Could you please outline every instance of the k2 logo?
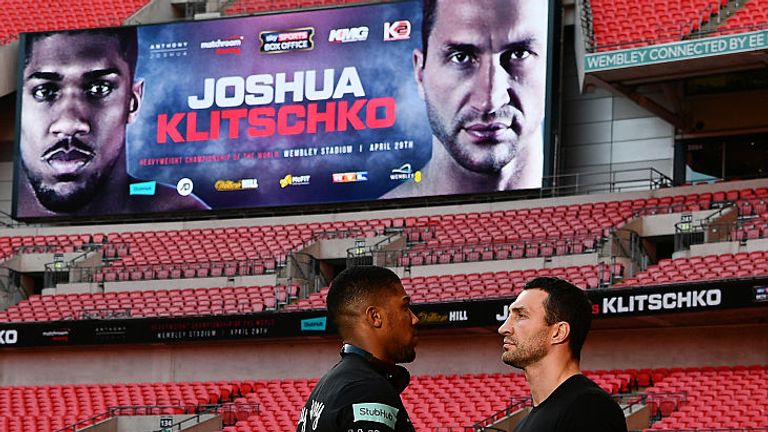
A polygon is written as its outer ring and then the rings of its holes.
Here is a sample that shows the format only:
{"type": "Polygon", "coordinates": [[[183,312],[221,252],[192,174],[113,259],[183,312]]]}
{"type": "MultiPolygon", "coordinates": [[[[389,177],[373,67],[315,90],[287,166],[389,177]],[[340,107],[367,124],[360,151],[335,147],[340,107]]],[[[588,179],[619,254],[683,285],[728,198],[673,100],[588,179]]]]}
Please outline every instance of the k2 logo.
{"type": "Polygon", "coordinates": [[[384,23],[384,41],[392,41],[405,40],[410,39],[411,29],[411,25],[410,21],[406,20],[399,20],[401,21],[389,22],[384,23]]]}

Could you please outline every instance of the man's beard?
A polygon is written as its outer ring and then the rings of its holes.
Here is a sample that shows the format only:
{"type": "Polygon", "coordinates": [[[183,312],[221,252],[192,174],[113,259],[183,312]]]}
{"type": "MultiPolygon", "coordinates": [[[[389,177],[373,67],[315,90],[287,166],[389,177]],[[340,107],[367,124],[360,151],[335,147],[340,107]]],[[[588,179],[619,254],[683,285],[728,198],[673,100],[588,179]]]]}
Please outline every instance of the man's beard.
{"type": "Polygon", "coordinates": [[[41,179],[32,175],[29,171],[27,171],[28,177],[37,198],[42,205],[49,210],[58,213],[72,213],[81,209],[94,200],[100,188],[101,179],[95,176],[87,179],[80,186],[68,193],[64,194],[57,191],[53,188],[43,183],[41,179]]]}
{"type": "Polygon", "coordinates": [[[520,341],[516,341],[514,351],[505,351],[502,355],[503,362],[516,368],[523,369],[541,360],[548,353],[547,349],[546,340],[547,330],[545,329],[526,341],[521,346],[520,341]]]}
{"type": "Polygon", "coordinates": [[[411,345],[407,345],[409,346],[404,346],[400,348],[399,352],[397,354],[395,363],[409,363],[414,361],[416,357],[415,347],[411,345]]]}
{"type": "Polygon", "coordinates": [[[482,174],[494,175],[499,173],[504,167],[516,158],[519,152],[519,137],[520,129],[517,118],[513,115],[514,109],[507,106],[492,114],[461,113],[456,117],[454,125],[445,124],[429,98],[425,97],[428,119],[434,135],[443,145],[446,150],[459,165],[468,170],[482,174]],[[471,150],[457,143],[457,138],[464,125],[476,120],[489,121],[495,119],[507,119],[512,118],[512,128],[516,133],[517,139],[511,143],[487,143],[487,148],[482,150],[487,155],[478,162],[472,162],[471,150]],[[453,130],[448,130],[451,125],[453,130]]]}
{"type": "MultiPolygon", "coordinates": [[[[47,209],[53,212],[60,213],[72,213],[80,210],[96,199],[103,191],[103,186],[106,181],[113,172],[116,161],[110,166],[80,181],[79,186],[70,192],[64,194],[55,190],[52,186],[44,183],[42,176],[35,175],[26,165],[22,158],[22,167],[26,173],[38,201],[47,209]]],[[[55,181],[59,183],[68,182],[74,182],[78,180],[78,175],[58,176],[55,181]]]]}

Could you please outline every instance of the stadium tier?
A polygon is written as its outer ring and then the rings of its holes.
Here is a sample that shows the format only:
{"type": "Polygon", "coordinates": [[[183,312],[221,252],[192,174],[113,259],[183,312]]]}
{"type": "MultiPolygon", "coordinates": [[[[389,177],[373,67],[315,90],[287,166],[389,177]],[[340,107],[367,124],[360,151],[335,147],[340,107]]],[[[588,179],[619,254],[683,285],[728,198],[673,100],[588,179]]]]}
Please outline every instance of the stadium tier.
{"type": "MultiPolygon", "coordinates": [[[[597,265],[595,266],[576,266],[560,268],[494,272],[407,278],[403,278],[403,284],[406,290],[411,296],[413,302],[418,303],[500,297],[510,297],[518,294],[525,283],[533,277],[544,276],[564,277],[579,286],[587,288],[597,288],[600,281],[601,272],[611,272],[609,266],[597,265]]],[[[324,309],[328,288],[323,288],[318,292],[287,306],[285,310],[324,309]]],[[[620,274],[621,268],[616,265],[615,272],[620,274]]],[[[604,274],[603,278],[609,278],[610,274],[604,274]]]]}
{"type": "Polygon", "coordinates": [[[0,313],[0,322],[17,322],[52,321],[78,319],[105,319],[123,317],[166,317],[231,315],[249,313],[256,313],[266,310],[274,310],[278,304],[285,304],[289,298],[295,298],[299,289],[295,286],[276,287],[272,286],[240,286],[238,287],[206,288],[171,290],[148,290],[125,292],[91,293],[60,295],[35,295],[0,313]]]}
{"type": "Polygon", "coordinates": [[[634,48],[648,45],[672,42],[683,40],[709,23],[714,30],[708,30],[701,35],[712,36],[748,32],[765,28],[768,23],[768,0],[754,0],[743,2],[729,2],[728,0],[658,1],[635,3],[627,1],[599,0],[589,0],[592,16],[592,24],[596,51],[606,51],[618,49],[634,48]],[[742,6],[729,16],[729,6],[742,6]],[[718,16],[721,21],[718,25],[718,16]]]}
{"type": "Polygon", "coordinates": [[[692,31],[698,29],[702,23],[707,22],[720,7],[728,4],[728,0],[709,0],[671,1],[659,0],[644,2],[638,2],[606,0],[589,0],[592,12],[595,41],[598,51],[629,48],[681,40],[692,31]]]}
{"type": "MultiPolygon", "coordinates": [[[[15,253],[56,252],[102,249],[106,264],[89,275],[97,282],[111,281],[251,275],[268,273],[284,263],[286,255],[318,240],[337,238],[366,238],[391,235],[405,235],[408,242],[406,249],[386,252],[398,258],[398,265],[406,266],[553,256],[594,252],[611,231],[637,216],[704,210],[736,203],[742,216],[759,216],[767,209],[768,187],[712,193],[708,192],[664,197],[485,212],[333,222],[179,230],[12,237],[0,237],[0,251],[7,257],[15,253]]],[[[763,235],[759,219],[752,221],[741,230],[750,238],[763,235]]]]}
{"type": "MultiPolygon", "coordinates": [[[[294,303],[288,304],[288,300],[295,300],[299,291],[297,286],[242,286],[235,287],[164,290],[146,290],[125,292],[89,293],[58,295],[35,295],[0,313],[0,322],[25,322],[127,317],[166,317],[231,315],[274,310],[277,305],[287,304],[286,311],[325,308],[326,288],[294,303]]],[[[403,284],[415,303],[515,296],[520,291],[527,280],[537,276],[548,276],[563,277],[584,288],[597,288],[601,280],[609,280],[611,271],[616,276],[621,276],[622,266],[589,265],[547,269],[539,269],[407,278],[403,278],[403,284]]]]}
{"type": "MultiPolygon", "coordinates": [[[[638,216],[666,214],[711,209],[715,211],[729,205],[738,210],[739,223],[729,225],[728,240],[743,242],[768,237],[768,218],[765,212],[768,187],[650,198],[497,211],[333,222],[179,230],[12,237],[0,238],[3,252],[7,258],[16,254],[102,249],[105,265],[93,273],[93,282],[134,281],[137,285],[147,280],[258,275],[271,272],[284,263],[286,255],[322,239],[355,239],[387,235],[404,236],[408,241],[406,250],[395,250],[400,266],[408,266],[558,256],[596,252],[611,231],[638,216]]],[[[191,280],[187,289],[159,290],[138,285],[129,292],[84,293],[61,295],[34,295],[0,313],[0,322],[48,321],[96,318],[105,316],[144,317],[227,315],[274,310],[284,305],[288,311],[324,308],[326,288],[301,299],[297,285],[197,288],[191,280]]],[[[561,276],[587,289],[602,287],[656,285],[666,283],[755,277],[768,274],[768,260],[764,251],[660,260],[635,276],[625,274],[624,264],[567,265],[507,271],[466,272],[450,275],[405,277],[402,281],[417,303],[515,296],[526,281],[535,276],[561,276]]]]}
{"type": "Polygon", "coordinates": [[[41,0],[34,0],[21,2],[14,1],[4,2],[0,10],[0,45],[17,38],[20,32],[32,32],[54,30],[118,26],[150,1],[148,0],[120,0],[104,1],[72,0],[68,1],[65,8],[48,9],[57,6],[50,2],[41,0]]]}

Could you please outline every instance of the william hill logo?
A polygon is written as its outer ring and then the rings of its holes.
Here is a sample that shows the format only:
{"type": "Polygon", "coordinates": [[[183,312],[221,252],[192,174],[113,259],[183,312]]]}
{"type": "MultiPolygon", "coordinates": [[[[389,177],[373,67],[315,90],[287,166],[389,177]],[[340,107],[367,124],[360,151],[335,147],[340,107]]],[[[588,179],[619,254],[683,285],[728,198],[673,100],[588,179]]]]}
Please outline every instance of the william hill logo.
{"type": "Polygon", "coordinates": [[[243,42],[245,36],[235,36],[227,38],[201,42],[200,47],[202,49],[214,49],[216,54],[219,55],[229,54],[240,55],[243,42]]]}

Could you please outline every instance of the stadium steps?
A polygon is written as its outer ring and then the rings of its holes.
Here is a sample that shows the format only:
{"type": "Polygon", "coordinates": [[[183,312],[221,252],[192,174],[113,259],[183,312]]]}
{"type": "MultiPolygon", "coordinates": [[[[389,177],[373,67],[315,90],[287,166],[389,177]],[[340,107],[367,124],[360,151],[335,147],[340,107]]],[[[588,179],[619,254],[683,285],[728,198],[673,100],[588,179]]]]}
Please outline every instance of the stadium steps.
{"type": "Polygon", "coordinates": [[[739,10],[734,7],[735,11],[717,30],[716,35],[723,35],[747,32],[762,29],[768,27],[768,0],[752,0],[747,2],[731,0],[731,3],[739,4],[743,5],[739,10]]]}
{"type": "Polygon", "coordinates": [[[684,40],[691,39],[695,39],[705,37],[709,37],[717,33],[718,28],[722,26],[725,22],[737,12],[744,7],[745,4],[743,0],[727,0],[727,2],[721,2],[719,11],[713,14],[712,18],[708,21],[702,24],[700,29],[696,32],[690,34],[683,38],[684,40]]]}

